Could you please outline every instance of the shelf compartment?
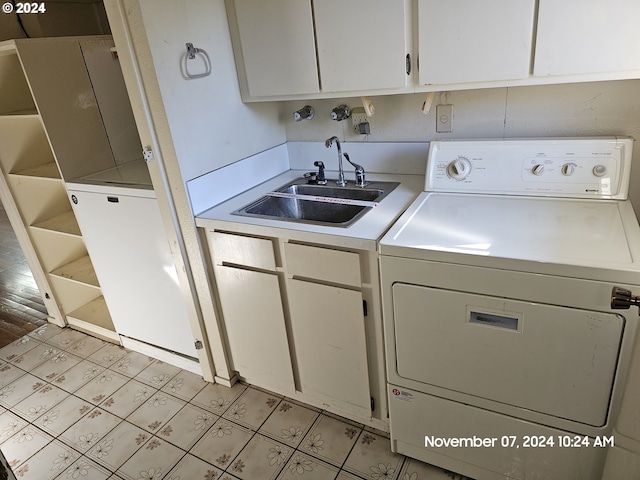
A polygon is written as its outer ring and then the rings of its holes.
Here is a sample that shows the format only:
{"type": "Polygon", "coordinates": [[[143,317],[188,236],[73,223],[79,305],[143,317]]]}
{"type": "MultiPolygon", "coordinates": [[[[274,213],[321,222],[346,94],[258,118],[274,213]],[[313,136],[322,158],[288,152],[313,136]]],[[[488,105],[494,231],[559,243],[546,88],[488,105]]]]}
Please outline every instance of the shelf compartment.
{"type": "Polygon", "coordinates": [[[81,283],[99,288],[99,283],[94,269],[89,256],[85,255],[50,272],[50,275],[81,283]]]}
{"type": "Polygon", "coordinates": [[[32,228],[36,228],[51,231],[77,236],[81,236],[81,232],[74,214],[72,210],[67,211],[32,225],[32,228]]]}
{"type": "Polygon", "coordinates": [[[102,295],[101,290],[94,286],[72,280],[59,276],[49,274],[48,279],[61,310],[65,318],[68,316],[68,312],[74,312],[102,295]]]}
{"type": "Polygon", "coordinates": [[[41,264],[45,272],[50,272],[87,255],[87,250],[84,242],[81,237],[63,234],[52,230],[30,227],[29,233],[33,245],[38,255],[41,264]]]}
{"type": "MultiPolygon", "coordinates": [[[[0,161],[4,172],[13,173],[46,164],[50,164],[55,162],[51,149],[39,116],[17,117],[0,116],[0,161]]],[[[59,179],[59,172],[54,175],[59,179]]]]}
{"type": "Polygon", "coordinates": [[[29,176],[13,175],[9,174],[7,178],[8,183],[16,204],[18,205],[23,221],[26,225],[32,225],[38,223],[54,216],[65,212],[71,209],[71,205],[66,192],[64,185],[61,180],[29,176]]]}
{"type": "Polygon", "coordinates": [[[46,179],[51,179],[62,180],[57,166],[54,161],[49,163],[43,164],[32,167],[12,173],[12,175],[19,176],[32,177],[36,177],[46,179]]]}
{"type": "Polygon", "coordinates": [[[103,296],[97,298],[73,311],[67,315],[68,324],[79,330],[102,338],[105,340],[120,344],[119,336],[116,332],[107,306],[103,296]]]}
{"type": "Polygon", "coordinates": [[[20,114],[24,112],[36,113],[37,110],[26,79],[19,59],[17,53],[0,54],[0,91],[4,92],[0,98],[0,114],[6,115],[13,114],[20,114]]]}

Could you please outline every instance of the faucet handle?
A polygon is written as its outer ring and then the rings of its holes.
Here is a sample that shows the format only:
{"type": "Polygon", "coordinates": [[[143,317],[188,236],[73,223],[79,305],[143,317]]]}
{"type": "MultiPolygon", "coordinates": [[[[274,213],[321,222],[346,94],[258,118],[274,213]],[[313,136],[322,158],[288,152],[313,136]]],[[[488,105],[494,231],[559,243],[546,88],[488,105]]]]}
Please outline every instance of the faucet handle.
{"type": "Polygon", "coordinates": [[[349,118],[351,113],[349,107],[348,107],[344,104],[337,107],[332,110],[330,115],[332,120],[341,121],[346,119],[349,118]]]}
{"type": "Polygon", "coordinates": [[[348,153],[344,152],[343,155],[346,160],[355,168],[355,176],[356,178],[355,185],[359,187],[364,187],[368,185],[365,179],[365,172],[362,166],[351,161],[348,153]]]}

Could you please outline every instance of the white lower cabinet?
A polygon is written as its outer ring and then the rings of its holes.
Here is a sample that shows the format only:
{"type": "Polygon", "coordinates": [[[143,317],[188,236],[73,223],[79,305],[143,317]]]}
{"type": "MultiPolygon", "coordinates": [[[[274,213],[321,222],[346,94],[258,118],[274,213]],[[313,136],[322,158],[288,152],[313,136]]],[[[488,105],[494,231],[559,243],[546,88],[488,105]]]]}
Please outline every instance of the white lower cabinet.
{"type": "Polygon", "coordinates": [[[287,281],[287,294],[290,311],[293,340],[296,350],[297,365],[299,372],[301,391],[314,396],[329,404],[337,399],[344,403],[344,407],[359,415],[369,415],[371,410],[363,304],[362,292],[292,279],[287,281]]]}
{"type": "Polygon", "coordinates": [[[69,182],[68,187],[75,214],[89,252],[117,333],[123,342],[128,339],[195,359],[197,354],[194,344],[194,336],[190,328],[186,305],[179,286],[176,269],[153,190],[114,186],[95,186],[69,182]]]}
{"type": "Polygon", "coordinates": [[[377,276],[375,253],[299,242],[289,238],[275,237],[259,237],[211,230],[207,234],[215,281],[215,288],[231,363],[240,378],[250,383],[371,425],[384,429],[386,424],[386,403],[384,392],[383,370],[380,366],[383,361],[379,301],[377,276]],[[365,308],[365,300],[373,307],[365,308]]]}
{"type": "Polygon", "coordinates": [[[291,360],[285,327],[285,321],[277,274],[253,271],[219,265],[215,269],[220,305],[223,314],[229,347],[233,361],[234,368],[250,383],[267,387],[281,389],[292,394],[295,390],[291,360]]]}

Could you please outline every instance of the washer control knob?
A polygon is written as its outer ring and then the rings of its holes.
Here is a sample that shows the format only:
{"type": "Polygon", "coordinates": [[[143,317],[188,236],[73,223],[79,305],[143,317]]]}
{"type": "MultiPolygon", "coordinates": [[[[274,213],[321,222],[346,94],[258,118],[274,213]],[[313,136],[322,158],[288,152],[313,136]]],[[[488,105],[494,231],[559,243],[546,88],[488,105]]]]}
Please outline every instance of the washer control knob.
{"type": "Polygon", "coordinates": [[[607,169],[606,166],[600,164],[593,167],[593,174],[598,177],[602,177],[607,173],[607,169]]]}
{"type": "Polygon", "coordinates": [[[564,163],[566,164],[562,165],[561,170],[562,175],[566,176],[570,176],[574,173],[577,166],[575,163],[564,163]]]}
{"type": "Polygon", "coordinates": [[[458,158],[450,162],[447,166],[446,170],[449,177],[455,180],[462,180],[466,178],[470,173],[472,168],[471,163],[467,158],[463,157],[458,157],[458,158]]]}
{"type": "Polygon", "coordinates": [[[533,166],[531,170],[532,174],[537,175],[535,176],[540,176],[544,173],[545,169],[544,165],[542,164],[537,164],[533,166]]]}

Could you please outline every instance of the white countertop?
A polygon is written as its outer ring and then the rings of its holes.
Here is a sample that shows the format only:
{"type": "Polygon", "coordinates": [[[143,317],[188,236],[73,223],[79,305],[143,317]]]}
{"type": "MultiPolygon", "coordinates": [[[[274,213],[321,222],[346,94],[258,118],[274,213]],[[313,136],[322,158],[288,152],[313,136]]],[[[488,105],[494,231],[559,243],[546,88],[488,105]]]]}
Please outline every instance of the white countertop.
{"type": "MultiPolygon", "coordinates": [[[[337,227],[235,215],[231,213],[258,199],[267,193],[303,176],[304,170],[289,170],[226,201],[199,214],[196,218],[196,226],[205,228],[222,230],[226,229],[241,233],[292,238],[307,241],[313,241],[374,251],[377,247],[377,242],[423,189],[425,177],[421,175],[367,174],[367,181],[377,181],[400,182],[399,186],[381,200],[377,206],[358,219],[355,223],[347,227],[337,227]],[[323,235],[322,240],[318,239],[318,235],[323,235]]],[[[338,176],[335,172],[326,171],[327,178],[331,183],[338,176]]],[[[353,184],[353,179],[346,178],[353,184]]]]}

